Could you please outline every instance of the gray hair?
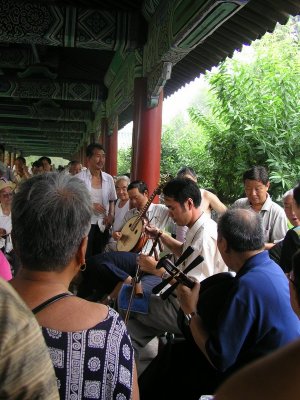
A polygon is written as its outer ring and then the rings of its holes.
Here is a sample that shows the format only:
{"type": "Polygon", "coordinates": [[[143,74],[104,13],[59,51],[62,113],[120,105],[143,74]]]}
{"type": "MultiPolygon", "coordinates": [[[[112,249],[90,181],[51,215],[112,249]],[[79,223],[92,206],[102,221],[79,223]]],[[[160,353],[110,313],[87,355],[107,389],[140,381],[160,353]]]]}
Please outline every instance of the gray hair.
{"type": "Polygon", "coordinates": [[[218,221],[218,236],[225,238],[230,248],[237,252],[241,252],[259,250],[264,248],[264,233],[261,215],[251,210],[238,208],[231,208],[221,215],[218,221]]]}
{"type": "Polygon", "coordinates": [[[293,189],[291,189],[286,192],[284,194],[282,198],[283,200],[287,198],[288,196],[292,196],[293,198],[293,189]]]}
{"type": "Polygon", "coordinates": [[[12,236],[15,249],[19,256],[24,267],[31,270],[50,271],[60,271],[64,269],[74,256],[83,238],[88,234],[91,222],[92,208],[91,198],[85,183],[74,176],[53,172],[34,176],[23,182],[13,199],[12,208],[12,236]]]}
{"type": "Polygon", "coordinates": [[[116,179],[115,184],[121,180],[123,180],[127,182],[127,185],[131,184],[130,183],[130,181],[129,176],[128,178],[125,174],[124,176],[118,176],[116,179]]]}

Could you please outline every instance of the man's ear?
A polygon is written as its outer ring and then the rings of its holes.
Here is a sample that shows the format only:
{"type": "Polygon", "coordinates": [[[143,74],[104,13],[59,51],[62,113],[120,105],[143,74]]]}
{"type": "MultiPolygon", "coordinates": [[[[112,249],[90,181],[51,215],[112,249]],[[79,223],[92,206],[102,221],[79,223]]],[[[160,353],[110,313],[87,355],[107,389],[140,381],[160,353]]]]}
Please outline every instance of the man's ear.
{"type": "Polygon", "coordinates": [[[190,198],[188,198],[186,202],[189,210],[191,210],[194,206],[193,200],[190,198]]]}
{"type": "Polygon", "coordinates": [[[267,190],[268,191],[270,187],[270,182],[268,181],[265,186],[266,186],[267,190]]]}
{"type": "Polygon", "coordinates": [[[218,236],[217,243],[218,247],[220,252],[227,253],[231,252],[230,251],[230,248],[229,248],[227,240],[224,237],[218,236]]]}

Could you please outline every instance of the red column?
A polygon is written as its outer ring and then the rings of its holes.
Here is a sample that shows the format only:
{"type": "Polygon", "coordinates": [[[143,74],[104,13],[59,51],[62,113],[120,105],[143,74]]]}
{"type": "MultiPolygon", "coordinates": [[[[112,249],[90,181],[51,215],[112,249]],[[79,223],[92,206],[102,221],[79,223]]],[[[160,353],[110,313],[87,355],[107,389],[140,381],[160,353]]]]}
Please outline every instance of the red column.
{"type": "Polygon", "coordinates": [[[162,118],[162,114],[163,92],[160,94],[158,106],[151,108],[147,108],[147,82],[145,78],[135,78],[134,99],[134,111],[132,147],[133,151],[132,162],[131,180],[141,179],[147,183],[150,195],[158,184],[160,177],[161,142],[162,118]]]}
{"type": "Polygon", "coordinates": [[[113,131],[111,135],[106,134],[106,142],[105,146],[106,154],[106,158],[105,171],[111,175],[114,176],[118,175],[117,174],[117,165],[118,143],[118,125],[117,120],[114,125],[113,131]]]}

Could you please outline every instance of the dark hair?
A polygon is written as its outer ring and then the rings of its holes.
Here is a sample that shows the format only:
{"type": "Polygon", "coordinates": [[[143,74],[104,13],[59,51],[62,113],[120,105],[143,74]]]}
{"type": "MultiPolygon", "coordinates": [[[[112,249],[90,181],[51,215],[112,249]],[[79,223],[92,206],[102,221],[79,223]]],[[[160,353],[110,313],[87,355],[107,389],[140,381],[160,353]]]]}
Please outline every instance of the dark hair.
{"type": "Polygon", "coordinates": [[[292,268],[294,277],[293,284],[296,290],[297,298],[297,299],[300,305],[300,249],[293,255],[292,260],[292,268]]]}
{"type": "Polygon", "coordinates": [[[101,144],[97,143],[92,143],[88,145],[86,149],[86,157],[90,158],[91,156],[92,158],[95,149],[99,150],[103,150],[105,154],[105,150],[104,148],[101,144]]]}
{"type": "Polygon", "coordinates": [[[18,160],[21,161],[25,166],[26,164],[26,159],[24,157],[20,156],[19,155],[16,159],[16,161],[18,160]]]}
{"type": "Polygon", "coordinates": [[[46,156],[41,156],[43,157],[40,157],[38,161],[40,161],[42,163],[43,160],[46,160],[50,166],[51,164],[51,159],[50,158],[46,156]]]}
{"type": "Polygon", "coordinates": [[[254,180],[262,182],[265,186],[269,181],[269,179],[267,169],[263,166],[253,166],[252,168],[246,171],[243,175],[243,181],[244,183],[246,179],[249,180],[254,180]]]}
{"type": "Polygon", "coordinates": [[[37,160],[32,163],[32,167],[34,167],[38,168],[42,167],[42,162],[39,160],[41,159],[37,160]]]}
{"type": "Polygon", "coordinates": [[[189,175],[196,179],[197,181],[197,175],[195,171],[192,167],[184,166],[177,172],[177,178],[183,178],[187,175],[189,175]]]}
{"type": "Polygon", "coordinates": [[[132,189],[137,188],[140,193],[143,194],[147,191],[148,191],[148,188],[145,182],[140,180],[137,180],[133,181],[128,185],[127,190],[128,191],[132,189]]]}
{"type": "Polygon", "coordinates": [[[261,216],[257,213],[251,210],[237,208],[227,209],[227,211],[219,217],[218,224],[218,235],[226,239],[229,247],[230,248],[237,252],[242,252],[264,249],[264,233],[261,216]]]}
{"type": "Polygon", "coordinates": [[[293,190],[293,196],[296,203],[299,208],[300,206],[300,182],[293,190]]]}
{"type": "Polygon", "coordinates": [[[177,202],[183,207],[185,202],[190,198],[192,199],[195,207],[198,208],[201,202],[201,194],[199,189],[196,183],[190,179],[186,178],[176,178],[171,180],[164,186],[163,191],[164,195],[173,199],[177,202]]]}
{"type": "Polygon", "coordinates": [[[72,160],[69,162],[69,166],[78,165],[76,164],[81,164],[80,161],[76,160],[72,160]]]}
{"type": "Polygon", "coordinates": [[[13,199],[12,208],[12,236],[15,249],[19,256],[23,266],[27,269],[45,271],[62,271],[75,255],[82,240],[89,233],[92,210],[92,205],[89,192],[84,182],[75,176],[53,172],[36,175],[23,182],[13,199]]]}

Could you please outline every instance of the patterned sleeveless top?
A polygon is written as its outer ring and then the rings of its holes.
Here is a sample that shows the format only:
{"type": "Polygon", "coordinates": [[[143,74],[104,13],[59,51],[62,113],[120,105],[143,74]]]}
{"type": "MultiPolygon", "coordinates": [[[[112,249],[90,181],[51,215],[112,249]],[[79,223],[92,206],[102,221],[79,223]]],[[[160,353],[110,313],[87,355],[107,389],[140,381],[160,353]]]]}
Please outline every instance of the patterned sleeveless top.
{"type": "Polygon", "coordinates": [[[109,307],[109,312],[107,318],[92,328],[86,330],[73,332],[63,332],[43,327],[42,331],[51,356],[56,375],[60,398],[66,400],[95,399],[110,400],[108,399],[124,400],[132,398],[132,391],[134,356],[133,348],[125,324],[117,312],[109,307]]]}

